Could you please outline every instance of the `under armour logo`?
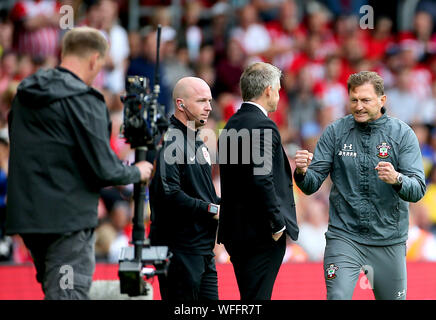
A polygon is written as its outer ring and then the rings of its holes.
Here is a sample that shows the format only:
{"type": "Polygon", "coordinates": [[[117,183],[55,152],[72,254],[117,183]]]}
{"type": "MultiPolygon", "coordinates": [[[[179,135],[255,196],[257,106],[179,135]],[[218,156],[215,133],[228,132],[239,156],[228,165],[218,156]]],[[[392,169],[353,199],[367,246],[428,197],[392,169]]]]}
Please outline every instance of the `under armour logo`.
{"type": "Polygon", "coordinates": [[[346,145],[348,144],[344,144],[344,146],[343,150],[350,150],[351,152],[352,148],[352,144],[346,145]]]}

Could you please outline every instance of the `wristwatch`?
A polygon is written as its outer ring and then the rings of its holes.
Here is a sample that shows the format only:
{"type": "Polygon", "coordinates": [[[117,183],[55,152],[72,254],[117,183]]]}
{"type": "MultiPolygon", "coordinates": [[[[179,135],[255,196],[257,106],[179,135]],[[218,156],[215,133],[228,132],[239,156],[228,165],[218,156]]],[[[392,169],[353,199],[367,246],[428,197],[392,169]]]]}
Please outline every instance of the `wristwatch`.
{"type": "Polygon", "coordinates": [[[397,176],[395,185],[401,185],[403,182],[403,176],[400,172],[397,176]]]}
{"type": "Polygon", "coordinates": [[[208,206],[208,212],[214,215],[218,214],[219,206],[211,203],[208,206]]]}

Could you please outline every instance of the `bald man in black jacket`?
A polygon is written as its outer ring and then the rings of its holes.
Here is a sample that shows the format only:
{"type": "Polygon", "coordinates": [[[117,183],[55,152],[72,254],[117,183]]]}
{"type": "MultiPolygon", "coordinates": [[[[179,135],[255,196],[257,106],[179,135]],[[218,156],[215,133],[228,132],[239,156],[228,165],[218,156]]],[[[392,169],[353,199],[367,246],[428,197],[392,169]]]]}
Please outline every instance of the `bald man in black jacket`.
{"type": "Polygon", "coordinates": [[[174,88],[173,99],[176,107],[175,113],[170,120],[170,125],[164,139],[163,145],[158,154],[156,161],[156,170],[150,185],[151,218],[150,237],[152,245],[166,245],[173,254],[167,276],[159,275],[160,292],[163,300],[179,301],[218,300],[217,275],[213,251],[215,243],[219,210],[219,199],[216,194],[212,180],[211,169],[211,159],[207,148],[199,134],[199,129],[206,124],[209,114],[212,109],[211,102],[212,98],[210,88],[204,80],[194,77],[186,77],[179,80],[174,88]]]}

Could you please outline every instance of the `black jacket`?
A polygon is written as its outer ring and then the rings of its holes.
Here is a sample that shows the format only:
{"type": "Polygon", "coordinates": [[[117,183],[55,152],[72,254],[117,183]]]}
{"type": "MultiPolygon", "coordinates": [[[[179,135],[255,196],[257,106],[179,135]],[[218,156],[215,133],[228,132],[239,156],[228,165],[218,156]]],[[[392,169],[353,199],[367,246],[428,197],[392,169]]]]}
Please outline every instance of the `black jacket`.
{"type": "Polygon", "coordinates": [[[212,254],[216,238],[217,222],[207,210],[210,203],[219,204],[219,199],[216,194],[211,175],[211,162],[207,148],[201,140],[196,138],[199,131],[192,131],[172,115],[170,125],[166,133],[162,148],[160,149],[156,158],[156,170],[149,188],[151,212],[150,240],[152,245],[167,245],[173,251],[204,255],[212,254]]]}
{"type": "Polygon", "coordinates": [[[97,226],[97,210],[100,188],[111,185],[120,185],[139,182],[140,174],[138,168],[123,165],[111,149],[109,144],[111,125],[108,111],[103,96],[66,69],[57,68],[48,70],[41,70],[22,81],[19,85],[9,118],[10,151],[6,229],[8,234],[23,233],[65,233],[97,226]]]}
{"type": "Polygon", "coordinates": [[[252,104],[244,103],[238,111],[229,120],[224,129],[228,130],[235,129],[233,134],[229,131],[221,133],[218,144],[219,152],[221,188],[221,206],[218,235],[218,242],[233,250],[242,249],[268,247],[271,243],[273,234],[286,226],[286,233],[295,241],[298,236],[298,230],[293,192],[292,175],[291,169],[281,142],[279,131],[275,123],[264,114],[259,108],[252,104]],[[244,138],[239,139],[237,144],[230,142],[237,132],[242,136],[245,130],[249,136],[249,148],[243,153],[244,138]],[[260,154],[265,160],[262,164],[255,155],[260,154]],[[238,159],[231,159],[238,150],[238,159]],[[244,161],[244,155],[249,157],[244,161]],[[256,128],[259,135],[255,134],[256,128]]]}

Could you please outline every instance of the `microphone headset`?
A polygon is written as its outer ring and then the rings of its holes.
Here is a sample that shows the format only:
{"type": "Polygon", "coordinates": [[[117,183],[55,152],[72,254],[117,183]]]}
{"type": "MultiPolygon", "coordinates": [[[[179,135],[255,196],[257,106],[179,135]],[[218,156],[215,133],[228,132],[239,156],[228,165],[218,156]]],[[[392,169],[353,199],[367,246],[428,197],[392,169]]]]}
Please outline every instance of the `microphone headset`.
{"type": "Polygon", "coordinates": [[[180,106],[186,110],[194,119],[198,121],[202,124],[206,123],[205,122],[204,120],[199,119],[192,114],[182,102],[180,105],[180,106]]]}

